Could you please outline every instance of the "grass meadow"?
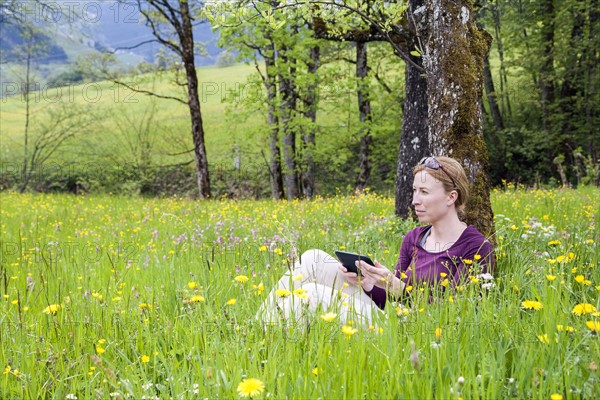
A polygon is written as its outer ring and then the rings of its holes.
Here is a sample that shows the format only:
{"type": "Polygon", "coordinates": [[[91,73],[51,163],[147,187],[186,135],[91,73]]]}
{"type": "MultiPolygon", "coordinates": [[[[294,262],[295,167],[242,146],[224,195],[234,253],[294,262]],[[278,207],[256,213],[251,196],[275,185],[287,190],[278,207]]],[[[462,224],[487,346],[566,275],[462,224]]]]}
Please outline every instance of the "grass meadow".
{"type": "MultiPolygon", "coordinates": [[[[191,156],[187,152],[192,146],[190,114],[187,105],[171,100],[159,100],[108,81],[101,81],[53,88],[38,84],[39,91],[30,94],[30,149],[33,142],[52,121],[50,112],[65,109],[87,114],[92,123],[69,139],[48,159],[51,163],[79,165],[93,163],[133,163],[140,157],[140,148],[145,146],[149,151],[148,160],[159,165],[167,165],[190,160],[191,156]]],[[[198,68],[200,98],[207,151],[211,164],[232,164],[235,155],[239,156],[246,166],[264,166],[261,151],[268,147],[269,132],[265,113],[256,112],[263,106],[265,97],[264,90],[259,81],[247,79],[256,71],[253,65],[237,64],[224,68],[210,66],[198,68]],[[243,105],[248,106],[250,111],[243,109],[243,105]]],[[[0,153],[5,163],[18,164],[22,162],[26,109],[25,95],[15,95],[0,99],[1,134],[0,153]]],[[[346,115],[347,110],[333,110],[329,100],[324,100],[319,119],[320,127],[325,133],[319,151],[330,157],[340,145],[357,142],[358,137],[349,137],[351,132],[359,131],[349,126],[359,120],[356,114],[346,115]]],[[[137,89],[148,90],[162,95],[185,99],[187,95],[183,88],[175,84],[176,74],[171,72],[151,73],[121,78],[124,82],[137,89]]],[[[335,93],[337,103],[351,104],[354,111],[356,95],[354,89],[331,84],[322,87],[323,96],[329,99],[335,93]]],[[[391,129],[399,130],[400,116],[389,116],[394,122],[391,129]]],[[[349,66],[339,67],[352,76],[354,72],[349,66]]],[[[20,82],[6,82],[12,86],[20,82]]]]}
{"type": "Polygon", "coordinates": [[[597,188],[553,190],[527,190],[510,187],[491,193],[496,221],[497,265],[493,280],[475,276],[432,302],[415,287],[410,304],[389,304],[372,326],[342,325],[336,317],[322,318],[318,314],[306,324],[290,322],[264,327],[255,320],[255,313],[275,282],[299,253],[313,247],[330,251],[340,248],[367,253],[393,269],[403,235],[416,224],[394,218],[394,199],[373,194],[319,198],[312,201],[195,201],[183,198],[151,199],[132,197],[53,195],[1,193],[2,257],[0,265],[0,397],[4,399],[39,398],[73,399],[288,398],[356,399],[360,398],[521,399],[593,399],[600,395],[600,315],[597,310],[600,289],[598,208],[600,192],[597,188]]]}

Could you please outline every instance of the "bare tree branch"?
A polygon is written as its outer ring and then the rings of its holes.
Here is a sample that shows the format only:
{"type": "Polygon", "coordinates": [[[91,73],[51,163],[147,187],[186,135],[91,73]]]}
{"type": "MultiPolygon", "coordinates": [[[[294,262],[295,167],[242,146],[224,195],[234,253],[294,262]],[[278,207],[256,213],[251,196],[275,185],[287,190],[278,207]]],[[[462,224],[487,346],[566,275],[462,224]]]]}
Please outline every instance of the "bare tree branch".
{"type": "Polygon", "coordinates": [[[149,14],[142,6],[140,0],[137,0],[138,8],[140,12],[145,18],[147,23],[152,30],[153,34],[159,42],[167,47],[173,51],[177,54],[181,56],[182,54],[182,49],[164,37],[160,31],[159,33],[158,24],[154,20],[149,14]]]}
{"type": "Polygon", "coordinates": [[[162,95],[155,93],[151,91],[140,89],[138,89],[124,82],[120,81],[116,79],[112,79],[110,80],[116,84],[121,85],[134,92],[139,93],[158,98],[174,100],[186,105],[189,103],[177,97],[162,95]]]}

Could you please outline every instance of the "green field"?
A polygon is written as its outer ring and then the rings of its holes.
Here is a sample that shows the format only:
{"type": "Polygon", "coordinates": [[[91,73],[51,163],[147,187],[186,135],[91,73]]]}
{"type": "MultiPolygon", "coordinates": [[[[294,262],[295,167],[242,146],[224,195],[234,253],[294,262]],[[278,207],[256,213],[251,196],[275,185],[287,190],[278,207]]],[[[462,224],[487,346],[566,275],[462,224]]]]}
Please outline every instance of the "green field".
{"type": "Polygon", "coordinates": [[[412,303],[389,305],[372,327],[359,327],[349,336],[337,319],[327,322],[317,314],[308,327],[290,322],[263,327],[253,317],[277,278],[288,268],[295,254],[316,247],[330,252],[341,247],[370,254],[392,269],[403,236],[415,223],[397,220],[393,215],[394,199],[370,194],[353,197],[318,198],[313,201],[192,201],[184,198],[146,199],[135,197],[79,196],[0,193],[2,234],[0,329],[0,396],[4,399],[39,398],[239,398],[238,385],[246,378],[259,379],[254,398],[441,398],[445,399],[510,398],[598,398],[600,385],[598,367],[600,360],[598,297],[600,289],[598,208],[600,192],[597,188],[529,191],[511,188],[491,193],[496,219],[498,264],[493,282],[475,277],[431,303],[415,287],[412,303]]]}
{"type": "MultiPolygon", "coordinates": [[[[30,134],[34,139],[38,130],[49,120],[48,111],[62,107],[74,107],[93,114],[94,124],[76,137],[54,161],[80,161],[90,156],[102,157],[112,152],[126,156],[127,149],[122,147],[123,141],[130,141],[139,129],[139,125],[148,120],[147,111],[152,116],[149,134],[153,143],[153,155],[161,162],[180,160],[166,155],[187,149],[191,144],[191,126],[188,106],[172,100],[155,98],[109,82],[95,82],[55,88],[40,86],[41,90],[31,94],[31,121],[30,134]],[[127,116],[131,122],[123,121],[127,116]]],[[[233,162],[232,152],[237,145],[246,160],[251,160],[268,148],[267,141],[265,98],[264,89],[258,81],[248,81],[248,77],[257,71],[253,65],[238,64],[230,67],[198,67],[199,91],[209,161],[220,162],[224,160],[233,162]]],[[[22,153],[25,118],[25,102],[23,94],[1,99],[0,116],[2,120],[0,131],[2,138],[2,155],[7,161],[22,153]]],[[[327,142],[336,142],[338,135],[348,136],[348,131],[339,127],[358,120],[357,111],[353,110],[352,115],[345,115],[331,109],[331,96],[335,94],[338,105],[340,101],[354,105],[355,93],[349,88],[337,87],[330,82],[323,82],[321,86],[324,103],[319,123],[324,131],[327,142]],[[336,114],[341,120],[332,119],[336,114]]],[[[122,77],[122,81],[137,89],[149,90],[161,95],[188,99],[184,88],[176,86],[175,72],[171,72],[122,77]]],[[[351,68],[346,65],[348,75],[352,74],[351,68]]],[[[186,77],[180,72],[179,81],[186,77]]],[[[345,141],[357,140],[346,136],[345,141]]]]}
{"type": "MultiPolygon", "coordinates": [[[[75,136],[69,139],[42,165],[36,165],[36,176],[46,180],[40,191],[48,191],[47,187],[64,178],[60,173],[47,178],[45,170],[66,170],[82,180],[87,192],[138,193],[129,189],[144,179],[138,175],[126,184],[122,176],[136,176],[141,170],[155,167],[179,169],[193,176],[194,163],[190,116],[188,106],[173,100],[161,99],[134,92],[126,87],[105,81],[54,88],[43,87],[30,95],[31,104],[28,153],[31,157],[36,141],[53,122],[52,113],[73,111],[85,121],[78,122],[75,136]],[[100,182],[94,177],[99,175],[105,179],[100,182]]],[[[254,65],[237,64],[229,67],[198,67],[199,91],[208,160],[214,186],[213,196],[220,197],[232,184],[231,174],[235,173],[246,176],[268,191],[263,181],[268,180],[269,136],[264,87],[257,77],[254,65]],[[240,171],[232,171],[235,165],[239,166],[240,171]]],[[[361,126],[358,122],[353,66],[329,63],[321,69],[320,108],[317,118],[318,130],[313,156],[319,172],[317,185],[323,194],[335,193],[335,189],[353,185],[357,174],[352,161],[359,146],[361,126]],[[340,170],[342,175],[332,177],[340,170]]],[[[400,103],[385,97],[390,95],[378,93],[373,95],[373,111],[376,122],[372,124],[373,186],[388,191],[393,182],[401,120],[400,103]]],[[[23,94],[0,99],[2,173],[11,175],[9,181],[20,181],[13,171],[21,171],[23,162],[26,104],[23,94]]],[[[175,82],[185,80],[183,72],[170,71],[126,77],[121,80],[136,89],[152,91],[161,95],[188,99],[184,89],[175,82]]],[[[396,66],[386,73],[388,84],[395,84],[400,66],[396,66]]],[[[302,134],[297,134],[297,148],[301,148],[302,134]]],[[[14,188],[19,185],[10,183],[3,187],[14,188]]],[[[189,193],[185,188],[177,194],[189,193]]],[[[30,188],[37,190],[34,182],[30,188]]]]}
{"type": "MultiPolygon", "coordinates": [[[[154,156],[162,161],[166,158],[165,153],[175,153],[178,149],[177,145],[186,146],[191,143],[191,125],[188,106],[172,100],[156,99],[110,82],[96,82],[55,88],[42,87],[41,91],[31,94],[32,136],[36,137],[37,128],[47,122],[49,109],[64,107],[78,107],[94,114],[95,123],[68,145],[66,152],[54,158],[55,161],[80,161],[85,156],[100,157],[114,151],[128,155],[120,145],[130,137],[134,136],[139,124],[148,119],[147,110],[152,110],[152,125],[148,132],[154,144],[154,156]],[[123,121],[127,116],[133,122],[128,124],[123,121]]],[[[201,80],[200,96],[206,134],[207,148],[214,154],[232,147],[232,143],[252,139],[241,134],[252,131],[253,121],[244,130],[227,120],[224,101],[229,91],[238,89],[242,96],[247,75],[254,71],[251,66],[237,65],[226,68],[198,68],[198,74],[201,80]]],[[[14,151],[21,151],[25,117],[25,102],[22,94],[1,99],[0,115],[2,119],[2,155],[10,159],[14,151]]],[[[138,89],[151,90],[161,95],[186,99],[186,92],[175,85],[173,72],[122,78],[122,81],[138,89]]]]}

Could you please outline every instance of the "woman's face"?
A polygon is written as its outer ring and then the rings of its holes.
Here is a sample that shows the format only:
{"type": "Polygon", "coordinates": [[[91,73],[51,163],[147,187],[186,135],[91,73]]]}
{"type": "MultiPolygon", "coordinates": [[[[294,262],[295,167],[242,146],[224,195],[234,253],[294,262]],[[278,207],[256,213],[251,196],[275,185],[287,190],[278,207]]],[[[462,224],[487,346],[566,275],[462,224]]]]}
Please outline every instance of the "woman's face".
{"type": "Polygon", "coordinates": [[[416,214],[420,222],[427,223],[434,223],[447,215],[449,211],[454,209],[455,192],[447,193],[442,183],[424,170],[414,175],[413,188],[413,198],[412,205],[414,206],[416,214]]]}

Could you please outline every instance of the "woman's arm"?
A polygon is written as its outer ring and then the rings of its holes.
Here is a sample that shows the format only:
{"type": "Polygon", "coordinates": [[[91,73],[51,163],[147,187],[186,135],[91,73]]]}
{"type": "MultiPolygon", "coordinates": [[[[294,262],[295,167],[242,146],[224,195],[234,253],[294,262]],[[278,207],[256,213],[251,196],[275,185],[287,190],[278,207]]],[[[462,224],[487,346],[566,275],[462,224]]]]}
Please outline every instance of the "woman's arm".
{"type": "MultiPolygon", "coordinates": [[[[378,278],[384,277],[385,281],[380,280],[378,285],[372,280],[360,282],[364,291],[377,304],[379,308],[384,309],[388,296],[395,298],[401,297],[404,291],[405,283],[400,279],[401,273],[407,269],[410,264],[412,258],[413,244],[416,230],[412,230],[405,236],[401,246],[400,253],[397,264],[393,273],[385,268],[386,274],[378,278]]],[[[367,267],[374,268],[367,265],[367,267]]]]}

